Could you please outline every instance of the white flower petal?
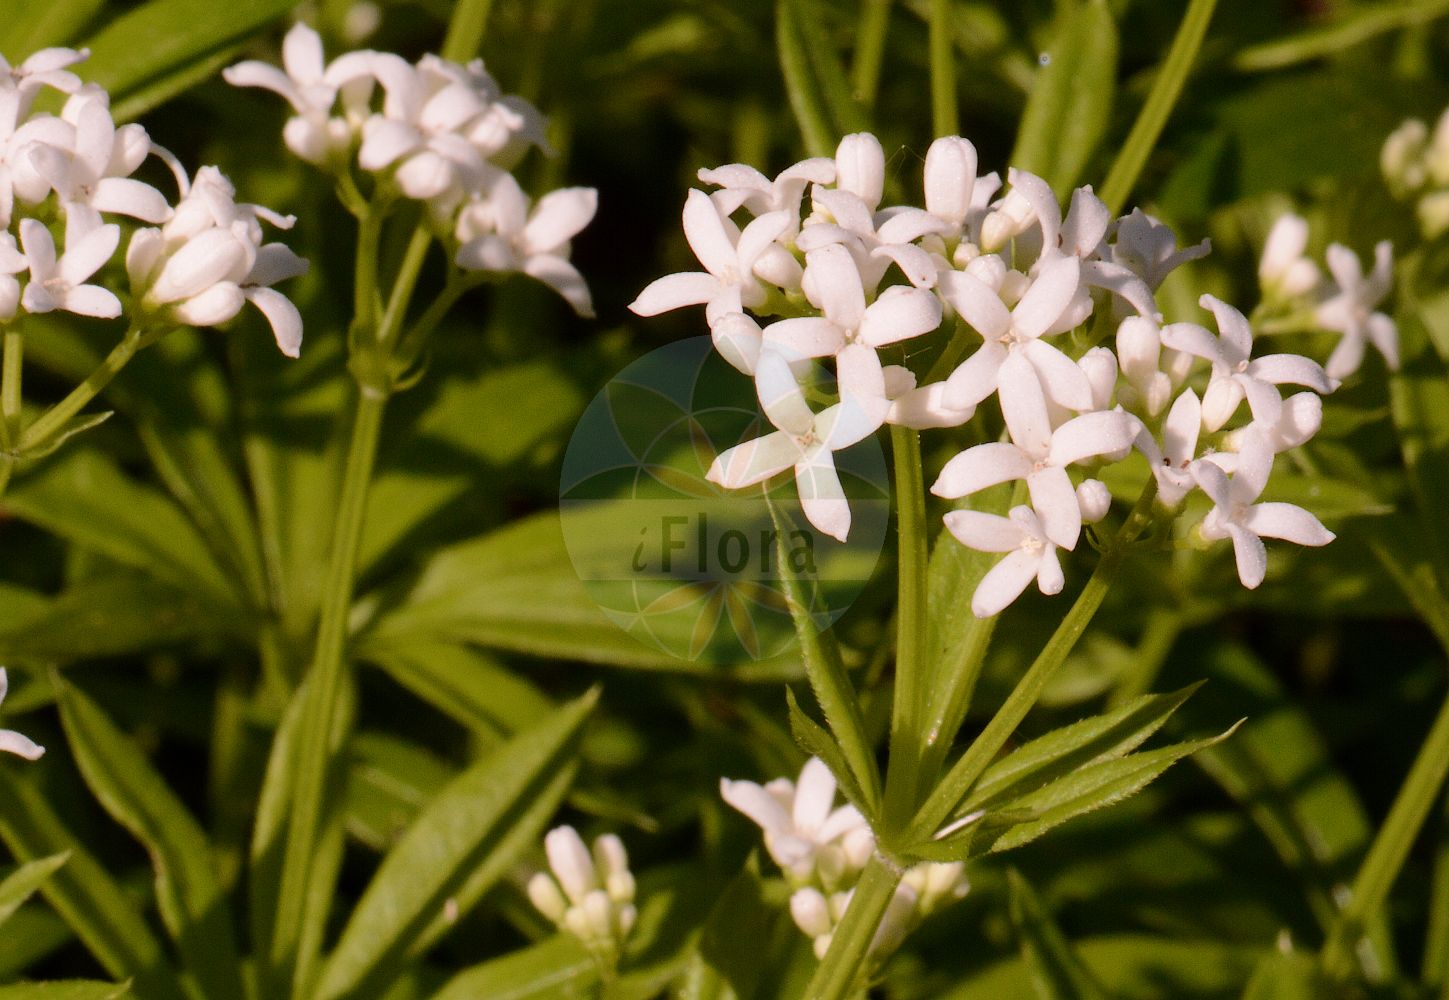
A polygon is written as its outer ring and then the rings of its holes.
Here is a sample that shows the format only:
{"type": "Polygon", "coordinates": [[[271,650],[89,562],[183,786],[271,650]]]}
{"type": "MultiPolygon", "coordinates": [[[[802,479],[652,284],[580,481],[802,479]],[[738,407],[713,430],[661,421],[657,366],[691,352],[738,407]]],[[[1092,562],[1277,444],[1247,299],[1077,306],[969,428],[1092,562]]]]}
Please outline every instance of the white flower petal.
{"type": "Polygon", "coordinates": [[[295,305],[283,294],[273,289],[262,287],[243,290],[245,296],[263,313],[272,329],[279,350],[286,356],[294,359],[299,356],[303,335],[303,320],[295,305]]]}
{"type": "Polygon", "coordinates": [[[998,396],[1005,421],[1012,440],[1030,456],[1044,459],[1050,447],[1052,429],[1041,384],[1036,371],[1027,359],[1019,353],[1013,353],[1003,363],[998,374],[998,396]]]}
{"type": "Polygon", "coordinates": [[[1248,530],[1234,523],[1227,523],[1226,528],[1232,539],[1239,578],[1243,586],[1253,590],[1261,584],[1266,574],[1267,562],[1266,550],[1260,538],[1248,530]]]}
{"type": "Polygon", "coordinates": [[[635,314],[647,317],[687,306],[707,303],[720,294],[722,287],[720,281],[711,274],[700,272],[683,272],[664,276],[650,283],[629,307],[635,314]]]}
{"type": "Polygon", "coordinates": [[[1009,518],[972,510],[957,510],[946,513],[943,520],[946,527],[957,540],[968,547],[982,552],[1009,552],[1020,548],[1027,537],[1018,523],[1009,518]]]}
{"type": "Polygon", "coordinates": [[[796,481],[803,511],[811,524],[819,530],[841,542],[846,542],[851,522],[851,513],[837,474],[830,450],[823,447],[816,447],[796,467],[796,481]]]}
{"type": "Polygon", "coordinates": [[[1012,315],[996,292],[974,275],[964,272],[951,271],[938,276],[938,292],[964,321],[989,341],[1000,340],[1012,326],[1012,315]]]}
{"type": "Polygon", "coordinates": [[[831,244],[809,252],[802,285],[812,304],[821,309],[826,317],[848,331],[854,331],[859,327],[865,312],[865,299],[860,272],[850,252],[841,245],[831,244]]]}
{"type": "Polygon", "coordinates": [[[574,187],[550,192],[540,199],[523,230],[521,245],[527,255],[553,253],[580,232],[593,218],[597,210],[597,192],[594,188],[574,187]]]}
{"type": "Polygon", "coordinates": [[[1032,473],[1034,463],[1030,457],[1014,444],[1003,442],[992,442],[975,446],[958,454],[947,462],[931,489],[932,494],[946,498],[960,498],[996,484],[1025,478],[1032,473]]]}
{"type": "Polygon", "coordinates": [[[764,340],[769,349],[778,353],[790,361],[796,361],[801,359],[833,356],[844,348],[846,342],[844,332],[836,324],[822,317],[799,317],[777,321],[764,329],[764,340]]]}
{"type": "Polygon", "coordinates": [[[1044,266],[1036,279],[1012,312],[1012,324],[1020,336],[1028,338],[1039,337],[1053,326],[1066,310],[1078,288],[1080,276],[1080,263],[1075,257],[1062,257],[1051,261],[1044,266]]]}
{"type": "Polygon", "coordinates": [[[986,618],[998,614],[1019,597],[1026,587],[1037,575],[1042,562],[1041,555],[1019,550],[1010,553],[985,574],[973,595],[972,611],[977,618],[986,618]]]}
{"type": "Polygon", "coordinates": [[[815,416],[805,399],[795,375],[786,359],[777,354],[766,352],[760,357],[755,376],[757,394],[766,415],[775,427],[797,436],[807,435],[815,425],[815,416]]]}
{"type": "Polygon", "coordinates": [[[579,317],[592,318],[594,313],[590,292],[586,281],[577,269],[564,257],[553,254],[537,254],[527,258],[522,269],[524,273],[546,284],[564,298],[579,317]]]}
{"type": "Polygon", "coordinates": [[[732,225],[727,229],[727,222],[720,214],[716,206],[705,193],[691,188],[683,212],[683,228],[691,249],[705,269],[725,283],[737,283],[739,260],[732,225]]]}
{"type": "Polygon", "coordinates": [[[877,300],[866,309],[861,320],[858,334],[860,341],[873,347],[883,346],[919,336],[936,329],[940,325],[942,314],[940,302],[935,296],[919,288],[906,288],[897,286],[885,290],[877,300]]]}
{"type": "Polygon", "coordinates": [[[1080,534],[1082,520],[1075,489],[1065,469],[1049,465],[1032,472],[1026,479],[1032,505],[1041,521],[1045,534],[1055,544],[1070,551],[1074,549],[1080,534]]]}
{"type": "Polygon", "coordinates": [[[1302,508],[1292,504],[1277,502],[1255,504],[1245,512],[1242,518],[1242,525],[1256,535],[1280,539],[1306,546],[1321,546],[1330,543],[1336,536],[1322,525],[1316,517],[1302,508]]]}
{"type": "Polygon", "coordinates": [[[737,489],[757,484],[778,474],[794,465],[801,456],[802,450],[792,435],[782,431],[776,431],[765,436],[728,449],[717,456],[706,475],[708,480],[729,489],[737,489]]]}

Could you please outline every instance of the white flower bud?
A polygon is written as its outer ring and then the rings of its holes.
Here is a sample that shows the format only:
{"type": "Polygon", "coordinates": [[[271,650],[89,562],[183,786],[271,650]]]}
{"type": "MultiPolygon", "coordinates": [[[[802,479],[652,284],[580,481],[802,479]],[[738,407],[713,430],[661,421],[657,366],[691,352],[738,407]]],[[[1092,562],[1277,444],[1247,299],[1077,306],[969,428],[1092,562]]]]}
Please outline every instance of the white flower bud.
{"type": "Polygon", "coordinates": [[[1086,352],[1078,363],[1087,376],[1092,391],[1093,409],[1098,410],[1106,410],[1111,408],[1118,372],[1117,358],[1109,349],[1102,347],[1095,347],[1086,352]]]}
{"type": "Polygon", "coordinates": [[[1428,140],[1428,129],[1423,121],[1412,119],[1406,121],[1387,137],[1380,155],[1380,165],[1391,192],[1398,198],[1403,198],[1422,187],[1428,178],[1423,159],[1428,140]]]}
{"type": "Polygon", "coordinates": [[[1011,190],[997,207],[986,216],[982,224],[981,237],[982,250],[994,252],[1004,247],[1014,238],[1027,230],[1036,220],[1036,214],[1030,202],[1025,195],[1016,190],[1011,190]]]}
{"type": "Polygon", "coordinates": [[[1076,490],[1077,498],[1083,522],[1089,524],[1098,522],[1105,516],[1111,506],[1111,494],[1105,484],[1095,479],[1086,479],[1076,490]]]}
{"type": "Polygon", "coordinates": [[[1426,195],[1420,199],[1416,207],[1416,212],[1421,230],[1426,239],[1435,239],[1449,230],[1449,191],[1439,191],[1426,195]]]}
{"type": "Polygon", "coordinates": [[[565,825],[550,831],[545,838],[545,850],[550,866],[560,885],[571,901],[577,905],[582,903],[589,893],[599,888],[592,858],[582,839],[573,827],[565,825]]]}
{"type": "Polygon", "coordinates": [[[536,909],[555,924],[561,924],[568,909],[568,903],[558,885],[552,877],[541,872],[534,875],[527,884],[527,895],[536,909]]]}
{"type": "Polygon", "coordinates": [[[958,226],[963,224],[972,207],[972,192],[975,182],[978,164],[977,151],[972,143],[958,136],[949,136],[934,140],[928,151],[924,166],[925,199],[927,211],[958,226]]]}
{"type": "Polygon", "coordinates": [[[792,918],[799,929],[809,937],[818,938],[830,934],[834,925],[826,899],[817,889],[807,887],[798,890],[790,896],[790,910],[792,918]]]}
{"type": "Polygon", "coordinates": [[[614,909],[608,894],[599,888],[586,894],[581,907],[586,918],[591,940],[608,941],[614,937],[614,909]]]}
{"type": "Polygon", "coordinates": [[[872,134],[863,132],[845,136],[838,145],[835,157],[837,169],[837,188],[855,194],[873,211],[879,204],[883,193],[884,177],[884,153],[879,140],[872,134]]]}

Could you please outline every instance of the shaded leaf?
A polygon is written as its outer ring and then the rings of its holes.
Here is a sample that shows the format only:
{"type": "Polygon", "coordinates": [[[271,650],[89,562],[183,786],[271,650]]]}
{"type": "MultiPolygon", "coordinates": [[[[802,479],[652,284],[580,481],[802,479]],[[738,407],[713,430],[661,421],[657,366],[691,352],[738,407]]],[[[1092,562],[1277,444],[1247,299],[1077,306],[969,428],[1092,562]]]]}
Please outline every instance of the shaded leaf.
{"type": "Polygon", "coordinates": [[[46,880],[68,860],[68,854],[61,853],[38,859],[21,865],[0,882],[0,925],[7,920],[44,884],[46,880]]]}
{"type": "Polygon", "coordinates": [[[1025,963],[1031,971],[1033,984],[1041,1000],[1105,1000],[1105,995],[1081,963],[1069,943],[1047,913],[1030,885],[1020,873],[1013,869],[1008,872],[1010,914],[1025,963]]]}

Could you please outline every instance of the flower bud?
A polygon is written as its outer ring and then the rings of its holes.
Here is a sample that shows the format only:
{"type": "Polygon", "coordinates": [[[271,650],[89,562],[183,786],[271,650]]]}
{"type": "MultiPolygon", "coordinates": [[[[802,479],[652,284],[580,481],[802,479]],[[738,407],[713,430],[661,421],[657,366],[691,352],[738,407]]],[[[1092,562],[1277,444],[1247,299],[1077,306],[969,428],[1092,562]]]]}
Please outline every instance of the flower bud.
{"type": "Polygon", "coordinates": [[[547,874],[541,872],[534,875],[527,884],[527,895],[536,909],[555,924],[562,924],[569,905],[555,880],[547,874]]]}
{"type": "Polygon", "coordinates": [[[861,132],[845,136],[838,145],[835,158],[837,166],[837,188],[857,195],[872,211],[878,207],[883,193],[884,177],[884,153],[879,141],[873,134],[861,132]]]}
{"type": "Polygon", "coordinates": [[[925,199],[927,211],[958,226],[964,222],[970,210],[978,163],[977,151],[972,143],[958,136],[949,136],[934,140],[928,151],[924,166],[925,199]]]}
{"type": "Polygon", "coordinates": [[[833,922],[826,899],[818,890],[806,887],[798,890],[790,896],[790,913],[797,927],[808,936],[815,938],[827,935],[833,930],[833,922]]]}
{"type": "Polygon", "coordinates": [[[1105,484],[1095,479],[1087,479],[1075,490],[1083,522],[1089,524],[1098,522],[1105,516],[1111,506],[1111,494],[1105,484]]]}
{"type": "Polygon", "coordinates": [[[545,838],[545,850],[549,864],[563,890],[574,904],[580,904],[590,892],[598,888],[593,861],[587,848],[576,830],[570,826],[561,826],[549,832],[545,838]]]}
{"type": "Polygon", "coordinates": [[[1386,139],[1380,155],[1380,165],[1391,192],[1396,197],[1402,199],[1421,188],[1427,180],[1427,173],[1422,160],[1427,147],[1428,131],[1424,121],[1412,119],[1405,122],[1386,139]]]}

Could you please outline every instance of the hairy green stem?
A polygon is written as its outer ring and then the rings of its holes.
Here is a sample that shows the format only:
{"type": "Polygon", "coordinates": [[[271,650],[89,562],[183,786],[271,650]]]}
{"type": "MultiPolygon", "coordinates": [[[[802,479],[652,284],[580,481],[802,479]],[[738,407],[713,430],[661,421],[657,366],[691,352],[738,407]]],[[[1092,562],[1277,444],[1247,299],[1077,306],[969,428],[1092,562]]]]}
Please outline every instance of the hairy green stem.
{"type": "Polygon", "coordinates": [[[377,331],[377,340],[389,355],[393,352],[402,333],[404,320],[425,260],[433,239],[432,233],[425,224],[419,224],[412,234],[385,310],[377,331]]]}
{"type": "Polygon", "coordinates": [[[1110,169],[1099,193],[1113,215],[1118,214],[1130,194],[1180,95],[1207,31],[1217,0],[1190,0],[1187,11],[1144,105],[1110,169]]]}
{"type": "Polygon", "coordinates": [[[912,816],[917,803],[926,698],[923,682],[928,668],[924,654],[926,630],[926,578],[928,558],[924,483],[919,433],[906,427],[891,427],[895,478],[898,532],[898,603],[897,607],[895,681],[885,802],[881,823],[888,825],[912,816]]]}
{"type": "Polygon", "coordinates": [[[859,979],[872,941],[903,874],[897,866],[876,853],[868,862],[852,894],[850,903],[839,925],[835,928],[830,946],[805,991],[805,1000],[841,1000],[855,993],[860,987],[859,979]]]}
{"type": "Polygon", "coordinates": [[[878,94],[880,74],[889,22],[892,0],[864,0],[858,25],[851,77],[855,98],[867,110],[873,109],[878,94]]]}
{"type": "Polygon", "coordinates": [[[940,782],[911,824],[909,836],[918,842],[931,838],[978,780],[1037,701],[1048,682],[1078,642],[1108,592],[1129,547],[1150,525],[1157,492],[1155,479],[1149,478],[1142,494],[1128,518],[1106,550],[1080,595],[1034,662],[992,719],[940,782]]]}
{"type": "Polygon", "coordinates": [[[954,0],[931,0],[929,12],[929,49],[933,126],[933,134],[938,137],[957,134],[959,130],[952,22],[954,0]]]}
{"type": "Polygon", "coordinates": [[[1350,897],[1324,947],[1323,964],[1329,975],[1347,979],[1354,974],[1356,949],[1368,920],[1383,906],[1413,844],[1449,773],[1449,699],[1447,697],[1354,881],[1350,897]]]}

